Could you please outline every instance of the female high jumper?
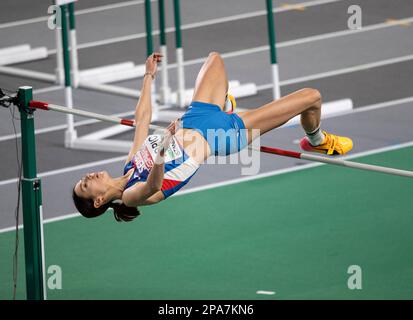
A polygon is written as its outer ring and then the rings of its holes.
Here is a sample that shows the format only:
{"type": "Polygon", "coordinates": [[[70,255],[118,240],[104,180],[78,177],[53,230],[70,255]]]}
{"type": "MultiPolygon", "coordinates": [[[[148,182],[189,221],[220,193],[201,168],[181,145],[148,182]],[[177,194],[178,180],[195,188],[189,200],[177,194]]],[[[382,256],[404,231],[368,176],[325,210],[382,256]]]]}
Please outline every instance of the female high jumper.
{"type": "Polygon", "coordinates": [[[352,140],[346,137],[337,136],[320,129],[321,96],[318,90],[305,88],[255,109],[237,113],[224,111],[227,105],[235,105],[235,101],[228,93],[228,82],[223,60],[218,53],[212,51],[203,65],[197,77],[192,102],[183,116],[169,125],[161,135],[148,135],[152,115],[151,96],[151,88],[157,69],[157,65],[161,60],[161,54],[155,53],[149,56],[146,62],[146,71],[139,100],[136,107],[135,116],[136,125],[133,143],[124,165],[122,176],[113,178],[106,171],[90,173],[77,182],[73,189],[73,200],[78,211],[87,218],[97,217],[112,207],[116,221],[131,221],[140,214],[138,206],[155,204],[166,199],[183,187],[194,175],[205,160],[211,155],[227,155],[238,152],[259,136],[282,125],[295,116],[301,115],[301,123],[306,136],[300,140],[301,149],[331,155],[343,155],[352,149],[352,140]]]}

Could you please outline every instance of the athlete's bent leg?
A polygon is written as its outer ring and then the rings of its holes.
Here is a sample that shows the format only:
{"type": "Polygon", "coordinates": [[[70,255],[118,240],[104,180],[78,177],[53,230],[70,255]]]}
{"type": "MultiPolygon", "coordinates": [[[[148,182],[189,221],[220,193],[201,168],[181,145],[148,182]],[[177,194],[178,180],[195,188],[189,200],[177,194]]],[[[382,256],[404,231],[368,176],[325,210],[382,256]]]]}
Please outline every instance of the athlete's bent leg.
{"type": "Polygon", "coordinates": [[[202,67],[197,77],[192,101],[196,101],[218,105],[222,110],[224,106],[228,89],[228,82],[224,62],[220,55],[216,52],[211,52],[202,67]]]}
{"type": "Polygon", "coordinates": [[[300,114],[301,114],[301,122],[303,127],[306,132],[310,132],[316,129],[320,125],[321,107],[321,95],[317,90],[307,88],[295,92],[267,104],[256,109],[238,113],[248,130],[248,141],[249,143],[257,137],[257,133],[261,135],[282,125],[292,118],[300,114]],[[253,133],[251,129],[260,129],[254,133],[253,133]]]}
{"type": "Polygon", "coordinates": [[[321,106],[322,98],[320,92],[315,89],[306,88],[288,95],[254,110],[239,113],[248,131],[247,137],[250,144],[256,137],[282,125],[292,118],[300,114],[302,127],[306,133],[306,137],[300,141],[300,145],[304,150],[328,154],[344,154],[352,149],[352,143],[351,139],[330,134],[320,130],[321,106]]]}

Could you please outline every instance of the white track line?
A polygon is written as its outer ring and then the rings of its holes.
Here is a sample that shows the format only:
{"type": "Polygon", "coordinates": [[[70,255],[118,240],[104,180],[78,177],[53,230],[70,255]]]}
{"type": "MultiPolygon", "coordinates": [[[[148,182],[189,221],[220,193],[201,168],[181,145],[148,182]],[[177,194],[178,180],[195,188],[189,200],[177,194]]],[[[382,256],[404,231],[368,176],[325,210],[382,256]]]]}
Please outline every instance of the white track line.
{"type": "MultiPolygon", "coordinates": [[[[62,125],[57,125],[49,127],[38,129],[35,130],[35,135],[57,131],[66,129],[67,128],[67,124],[60,124],[62,125]]],[[[74,123],[74,127],[78,127],[97,123],[101,123],[102,121],[95,119],[87,119],[89,120],[85,120],[79,121],[74,123]]],[[[136,111],[128,111],[126,112],[110,114],[108,115],[110,116],[119,117],[123,118],[124,117],[132,116],[135,112],[136,111]]],[[[13,134],[0,137],[0,142],[22,137],[20,133],[16,134],[18,135],[13,134]]],[[[246,111],[249,109],[237,108],[238,112],[246,111]]],[[[170,109],[167,107],[161,107],[157,110],[170,109]]],[[[61,89],[63,87],[57,87],[57,89],[61,89]]],[[[160,122],[164,122],[162,121],[157,121],[160,122]]],[[[49,88],[52,89],[52,87],[49,88]]]]}
{"type": "MultiPolygon", "coordinates": [[[[66,129],[67,128],[67,124],[60,124],[62,125],[57,125],[43,128],[35,130],[35,135],[57,131],[66,129]]],[[[89,120],[85,120],[79,121],[74,123],[74,127],[78,127],[97,123],[101,123],[102,121],[95,119],[87,119],[89,120]]],[[[128,111],[126,112],[110,114],[108,115],[110,116],[121,117],[126,117],[131,116],[136,112],[134,111],[128,111]]],[[[16,134],[18,135],[13,134],[0,137],[0,142],[22,137],[20,133],[16,134]]],[[[243,111],[247,111],[247,109],[239,108],[236,109],[240,112],[243,111]]],[[[159,109],[157,110],[169,109],[168,107],[159,107],[159,109]]],[[[56,88],[60,90],[61,87],[56,88]]],[[[162,122],[164,121],[160,121],[158,122],[162,122]]]]}
{"type": "Polygon", "coordinates": [[[400,57],[382,60],[381,61],[363,64],[346,68],[321,73],[314,75],[306,76],[293,79],[289,80],[281,81],[280,84],[284,86],[302,82],[310,81],[318,79],[330,77],[355,72],[389,65],[408,61],[413,59],[413,53],[412,55],[408,55],[400,57]]]}
{"type": "MultiPolygon", "coordinates": [[[[351,73],[365,70],[389,65],[408,61],[413,59],[413,53],[412,55],[408,55],[400,57],[387,59],[375,62],[363,64],[345,68],[335,70],[316,74],[297,78],[288,80],[280,81],[280,85],[283,86],[320,79],[329,77],[351,73]]],[[[260,89],[263,89],[262,86],[259,86],[260,89]]],[[[268,89],[268,85],[264,85],[267,87],[268,89]]]]}
{"type": "MultiPolygon", "coordinates": [[[[49,127],[47,127],[35,130],[35,135],[62,130],[66,129],[67,128],[67,124],[63,124],[61,125],[57,125],[49,127]]],[[[92,119],[87,119],[89,120],[85,120],[79,121],[74,123],[74,127],[79,127],[81,126],[93,124],[101,122],[100,120],[92,119]]],[[[18,135],[13,134],[0,137],[0,142],[9,140],[22,137],[20,133],[16,134],[18,135]]],[[[127,112],[111,114],[108,116],[125,117],[135,114],[134,113],[134,111],[129,111],[127,112]]]]}
{"type": "MultiPolygon", "coordinates": [[[[43,220],[44,225],[45,224],[53,222],[55,222],[81,216],[79,213],[71,213],[73,214],[69,214],[62,216],[60,216],[48,219],[43,220]]],[[[11,226],[13,227],[9,227],[1,229],[0,230],[0,234],[15,230],[15,226],[11,226]]],[[[18,229],[22,229],[23,228],[23,224],[19,224],[18,227],[18,229]]]]}
{"type": "Polygon", "coordinates": [[[269,295],[274,295],[277,293],[274,291],[270,291],[260,290],[256,292],[256,294],[269,295]]]}
{"type": "Polygon", "coordinates": [[[400,104],[413,103],[413,97],[408,97],[400,99],[385,102],[374,104],[361,108],[353,109],[352,113],[354,113],[370,111],[379,109],[389,107],[400,104]]]}
{"type": "Polygon", "coordinates": [[[29,24],[41,22],[46,22],[48,19],[47,15],[42,17],[39,17],[27,19],[16,21],[0,24],[0,29],[8,28],[13,27],[29,24]]]}
{"type": "MultiPolygon", "coordinates": [[[[280,48],[284,47],[293,46],[299,44],[307,43],[317,41],[333,38],[341,37],[344,36],[357,34],[381,29],[393,27],[402,27],[398,24],[391,24],[387,22],[382,23],[374,24],[373,25],[365,26],[358,30],[353,30],[347,29],[339,31],[317,35],[295,40],[286,41],[280,44],[280,48]]],[[[409,23],[413,22],[413,17],[405,17],[407,18],[400,19],[400,23],[409,23]]]]}
{"type": "Polygon", "coordinates": [[[38,94],[54,91],[61,89],[64,89],[64,86],[58,85],[54,85],[56,86],[51,86],[39,89],[37,89],[33,90],[33,94],[38,94]]]}
{"type": "MultiPolygon", "coordinates": [[[[64,173],[73,171],[80,170],[91,167],[91,163],[87,163],[85,164],[84,164],[68,167],[55,170],[48,171],[43,173],[39,173],[38,176],[40,178],[56,175],[64,173]]],[[[120,161],[125,160],[127,155],[123,156],[120,156],[103,160],[93,162],[94,165],[98,166],[120,161]]],[[[14,178],[6,180],[0,181],[0,186],[10,184],[17,183],[17,178],[14,178]]]]}
{"type": "MultiPolygon", "coordinates": [[[[76,10],[75,14],[77,15],[81,15],[86,14],[99,12],[109,10],[131,6],[144,4],[144,1],[140,0],[135,0],[133,1],[119,2],[115,4],[104,5],[85,9],[77,10],[76,10]]],[[[151,0],[152,3],[157,2],[156,0],[151,0]]]]}
{"type": "MultiPolygon", "coordinates": [[[[35,131],[35,135],[41,134],[42,133],[46,133],[56,131],[63,130],[67,128],[67,124],[64,124],[60,125],[52,126],[40,129],[36,129],[35,131]]],[[[17,133],[17,135],[13,134],[2,136],[0,138],[0,142],[1,142],[14,139],[19,138],[21,137],[21,133],[17,133]]],[[[75,122],[75,128],[76,126],[77,122],[76,124],[75,122]]]]}
{"type": "MultiPolygon", "coordinates": [[[[338,75],[360,71],[372,68],[380,67],[392,64],[413,60],[413,54],[404,56],[382,60],[374,62],[362,64],[354,66],[310,75],[281,81],[280,84],[282,86],[324,78],[338,75]]],[[[222,58],[231,58],[241,56],[243,55],[256,53],[264,51],[269,48],[267,45],[263,51],[264,47],[260,47],[233,52],[221,54],[222,58]]],[[[203,57],[192,60],[190,60],[184,63],[185,66],[193,65],[205,62],[206,57],[203,57]]],[[[272,83],[271,83],[258,86],[258,90],[263,90],[268,89],[272,87],[272,83]]],[[[170,64],[167,68],[176,68],[176,64],[170,64]]]]}
{"type": "MultiPolygon", "coordinates": [[[[327,165],[323,163],[308,163],[310,164],[303,165],[282,169],[267,172],[253,176],[238,178],[225,181],[192,188],[177,193],[171,196],[175,197],[193,193],[221,187],[259,179],[274,176],[308,169],[321,166],[327,165]]],[[[403,143],[379,148],[361,152],[353,154],[348,156],[340,157],[342,159],[352,159],[372,155],[401,149],[413,146],[413,141],[403,143]]],[[[44,220],[44,223],[48,223],[52,222],[65,220],[71,218],[80,216],[77,212],[72,214],[62,215],[57,217],[44,220]]],[[[2,233],[16,229],[15,226],[0,229],[0,233],[2,233]]],[[[19,224],[19,228],[23,227],[19,224]]]]}

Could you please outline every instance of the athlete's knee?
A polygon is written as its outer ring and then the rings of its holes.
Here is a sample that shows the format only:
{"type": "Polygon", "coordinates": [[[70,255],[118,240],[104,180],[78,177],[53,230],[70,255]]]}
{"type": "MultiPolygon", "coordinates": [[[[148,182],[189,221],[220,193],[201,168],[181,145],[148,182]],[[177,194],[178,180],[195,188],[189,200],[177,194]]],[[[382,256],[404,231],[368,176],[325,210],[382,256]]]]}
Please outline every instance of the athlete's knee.
{"type": "Polygon", "coordinates": [[[209,61],[216,63],[216,62],[223,63],[223,60],[221,56],[218,52],[212,51],[214,52],[210,52],[208,58],[209,61]]]}
{"type": "Polygon", "coordinates": [[[313,104],[317,106],[321,106],[322,96],[319,90],[312,88],[305,88],[303,89],[302,90],[302,94],[303,93],[310,104],[313,104]]]}
{"type": "Polygon", "coordinates": [[[221,58],[220,54],[218,52],[214,51],[213,51],[209,53],[209,57],[217,57],[221,58]]]}

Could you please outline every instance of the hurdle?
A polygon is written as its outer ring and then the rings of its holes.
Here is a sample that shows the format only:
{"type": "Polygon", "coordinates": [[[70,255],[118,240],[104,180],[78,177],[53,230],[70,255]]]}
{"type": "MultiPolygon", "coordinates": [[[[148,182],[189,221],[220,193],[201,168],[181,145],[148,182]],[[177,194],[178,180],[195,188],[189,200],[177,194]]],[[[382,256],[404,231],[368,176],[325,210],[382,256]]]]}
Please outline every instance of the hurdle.
{"type": "MultiPolygon", "coordinates": [[[[136,65],[131,61],[113,64],[108,66],[79,70],[78,50],[74,4],[78,0],[54,0],[55,8],[49,7],[48,14],[56,13],[56,20],[59,16],[63,20],[69,19],[69,40],[66,45],[70,45],[69,50],[71,58],[71,75],[73,79],[72,87],[76,88],[80,88],[132,98],[139,98],[139,92],[126,88],[114,85],[109,85],[109,83],[143,77],[145,70],[145,65],[136,65]]],[[[64,68],[63,55],[64,45],[60,28],[55,25],[56,59],[56,66],[54,74],[6,66],[7,64],[24,62],[48,57],[46,48],[36,48],[28,53],[29,45],[22,45],[8,48],[4,48],[3,54],[0,50],[0,73],[17,76],[59,84],[64,86],[64,68]],[[16,50],[20,50],[22,54],[16,54],[16,50]]]]}
{"type": "MultiPolygon", "coordinates": [[[[110,83],[143,77],[144,71],[144,65],[136,65],[133,61],[128,61],[100,67],[95,67],[83,70],[79,70],[78,48],[77,37],[75,12],[74,11],[76,0],[55,0],[56,9],[48,8],[48,14],[56,13],[56,17],[58,16],[57,12],[63,6],[67,6],[65,14],[59,14],[63,19],[68,14],[69,24],[69,31],[71,63],[71,74],[73,79],[72,84],[74,88],[82,88],[95,91],[108,93],[125,97],[138,98],[140,93],[133,90],[112,84],[110,83]]],[[[176,63],[178,88],[176,94],[177,98],[170,100],[168,94],[171,90],[168,84],[168,67],[165,32],[166,32],[165,17],[165,0],[160,0],[158,3],[159,31],[152,32],[146,31],[147,36],[155,35],[159,33],[160,37],[160,50],[166,59],[161,67],[161,79],[162,83],[157,99],[163,105],[177,105],[185,108],[182,98],[185,94],[184,59],[184,52],[182,44],[180,9],[180,0],[173,0],[175,40],[177,61],[176,63]]],[[[27,70],[15,67],[2,67],[0,63],[0,73],[27,78],[64,85],[64,67],[62,55],[62,38],[60,30],[56,26],[55,31],[56,53],[56,66],[54,74],[36,71],[27,70]]],[[[145,0],[145,7],[148,8],[150,4],[151,0],[145,0]]],[[[147,21],[149,11],[145,8],[145,18],[147,21]]],[[[46,48],[41,49],[47,54],[46,48]]]]}
{"type": "MultiPolygon", "coordinates": [[[[55,0],[56,8],[51,12],[50,7],[48,13],[56,12],[56,19],[61,18],[61,28],[55,28],[56,46],[57,50],[56,55],[57,60],[55,74],[49,74],[41,72],[25,70],[11,67],[0,67],[0,72],[25,77],[29,77],[44,81],[58,83],[64,87],[65,105],[70,108],[73,106],[73,88],[81,88],[137,99],[140,95],[140,91],[109,84],[113,82],[127,80],[143,76],[145,71],[145,65],[136,65],[131,61],[100,67],[83,70],[79,70],[78,48],[76,28],[75,9],[75,0],[55,0]]],[[[170,121],[180,116],[182,111],[159,109],[158,102],[165,108],[177,106],[183,108],[190,104],[194,89],[185,89],[184,54],[181,27],[180,0],[173,0],[173,7],[176,55],[177,85],[176,91],[172,92],[168,82],[168,55],[166,43],[165,0],[158,0],[160,50],[164,57],[164,61],[160,66],[161,87],[157,96],[156,91],[156,81],[152,86],[153,121],[161,120],[170,121]]],[[[72,114],[67,114],[67,129],[64,135],[64,145],[68,148],[119,152],[126,149],[122,141],[107,139],[125,131],[129,129],[118,125],[82,137],[78,137],[77,132],[74,127],[74,119],[72,114]]],[[[153,40],[151,4],[151,0],[144,0],[147,56],[153,52],[153,40]]],[[[254,83],[241,84],[237,81],[230,81],[229,86],[233,95],[237,98],[257,94],[257,89],[254,83]]]]}
{"type": "MultiPolygon", "coordinates": [[[[134,79],[143,77],[145,72],[145,64],[137,65],[131,61],[113,64],[101,67],[97,67],[83,70],[79,70],[77,43],[77,36],[74,9],[74,2],[70,2],[68,6],[70,42],[71,50],[71,72],[73,79],[73,84],[74,88],[85,88],[98,91],[107,92],[108,86],[100,86],[105,84],[134,79]]],[[[168,83],[168,67],[167,52],[165,30],[165,2],[161,0],[158,3],[160,46],[160,50],[164,57],[164,60],[161,67],[161,77],[162,85],[160,89],[160,93],[157,97],[161,104],[166,104],[170,103],[168,94],[170,90],[168,83]]],[[[180,91],[184,90],[183,51],[181,35],[180,10],[179,1],[174,1],[174,9],[176,41],[177,46],[176,51],[177,58],[178,80],[180,91]]],[[[145,0],[144,4],[147,50],[147,57],[154,51],[148,49],[153,47],[153,40],[151,2],[150,0],[145,0]]],[[[113,85],[110,88],[110,93],[135,98],[139,96],[132,90],[124,90],[124,88],[113,85]]],[[[179,106],[184,107],[182,103],[178,103],[179,106]]]]}
{"type": "MultiPolygon", "coordinates": [[[[57,0],[55,1],[62,11],[62,20],[68,19],[68,23],[62,23],[62,32],[60,33],[61,53],[58,57],[64,56],[64,51],[68,51],[70,55],[69,73],[72,81],[67,82],[65,72],[67,66],[63,63],[63,83],[65,87],[65,100],[68,107],[73,105],[72,89],[77,87],[139,99],[140,91],[107,84],[113,81],[126,80],[144,74],[144,65],[137,66],[131,61],[102,67],[83,70],[79,70],[78,65],[76,26],[74,10],[76,0],[57,0]],[[69,32],[68,40],[62,41],[62,34],[69,32]],[[139,68],[140,72],[134,72],[139,68]]],[[[172,92],[168,82],[168,66],[167,61],[160,66],[161,83],[159,95],[156,94],[156,83],[153,84],[153,121],[162,119],[166,121],[179,117],[180,111],[159,111],[158,102],[167,107],[174,106],[183,107],[190,104],[194,89],[185,89],[184,68],[184,53],[182,43],[180,8],[180,0],[173,0],[175,34],[177,85],[176,91],[172,92]]],[[[127,130],[127,128],[116,126],[87,136],[88,143],[84,146],[82,137],[78,137],[73,124],[73,116],[69,114],[67,120],[68,128],[65,134],[65,147],[74,148],[100,150],[117,150],[118,140],[108,140],[101,144],[99,139],[105,139],[111,136],[111,131],[115,135],[127,130]],[[96,143],[90,146],[89,140],[95,139],[96,143]]],[[[280,98],[279,72],[276,48],[276,37],[272,4],[272,0],[266,0],[268,36],[273,86],[273,99],[280,98]]],[[[350,111],[354,108],[351,99],[344,99],[337,101],[333,101],[323,105],[323,116],[336,114],[350,111]]],[[[230,91],[237,99],[257,94],[257,86],[253,83],[240,84],[237,80],[229,82],[230,91]]],[[[168,54],[166,45],[165,24],[165,0],[158,0],[160,46],[160,50],[166,60],[168,54]]],[[[151,16],[151,0],[145,0],[145,15],[147,50],[147,55],[153,52],[153,36],[151,16]]],[[[39,72],[33,73],[44,79],[57,78],[61,73],[58,69],[55,75],[46,75],[39,72]]],[[[296,119],[288,124],[298,123],[296,119]]]]}
{"type": "Polygon", "coordinates": [[[30,44],[25,44],[3,48],[0,49],[0,66],[2,66],[19,63],[32,61],[37,60],[44,59],[48,57],[47,48],[43,47],[31,48],[30,44]]]}
{"type": "MultiPolygon", "coordinates": [[[[174,12],[176,59],[177,73],[177,91],[172,93],[168,83],[168,70],[165,25],[165,2],[161,0],[158,3],[160,50],[166,60],[160,66],[161,83],[159,96],[156,92],[156,81],[152,85],[152,102],[153,108],[152,121],[171,121],[181,116],[183,111],[167,110],[175,106],[183,108],[190,104],[194,88],[185,90],[184,55],[182,41],[180,11],[180,0],[173,0],[174,12]],[[163,105],[160,109],[158,102],[163,105]]],[[[134,65],[129,62],[81,71],[77,70],[78,63],[74,11],[74,3],[70,2],[67,7],[62,7],[62,18],[66,21],[66,9],[68,13],[68,23],[62,21],[62,34],[63,64],[65,79],[65,96],[72,94],[68,86],[76,88],[75,86],[137,98],[141,95],[138,91],[106,84],[95,79],[104,80],[115,76],[117,80],[127,80],[116,75],[120,75],[119,67],[132,70],[133,77],[137,76],[134,72],[134,65]],[[67,36],[67,23],[69,27],[71,48],[68,47],[67,36]],[[70,57],[70,64],[66,63],[70,57]],[[66,71],[69,67],[71,72],[66,71]],[[73,83],[69,78],[73,78],[73,83]]],[[[80,137],[78,137],[73,125],[73,115],[68,114],[68,128],[65,134],[65,146],[69,148],[98,151],[125,152],[129,151],[129,144],[119,140],[108,139],[130,129],[129,128],[117,125],[80,137]]],[[[145,14],[146,39],[147,57],[154,51],[153,42],[151,0],[145,0],[144,4],[145,14]]],[[[233,95],[238,98],[257,93],[256,85],[252,83],[241,85],[239,81],[230,81],[229,86],[233,95]]],[[[66,97],[66,105],[70,108],[74,98],[66,97]]],[[[145,71],[145,65],[140,66],[142,76],[145,71]]]]}
{"type": "MultiPolygon", "coordinates": [[[[81,73],[77,70],[78,61],[77,54],[77,44],[75,28],[74,9],[74,3],[70,2],[69,4],[60,6],[62,14],[61,29],[62,50],[65,88],[65,105],[69,108],[73,107],[72,87],[76,87],[73,82],[78,81],[78,87],[84,87],[93,90],[101,91],[130,96],[137,98],[141,95],[139,91],[99,83],[96,79],[89,82],[83,82],[81,73]],[[71,44],[71,48],[69,48],[68,39],[68,25],[71,44]]],[[[123,141],[119,140],[108,139],[109,137],[119,134],[128,130],[128,128],[121,126],[116,126],[97,131],[93,133],[80,137],[79,138],[75,129],[74,130],[73,114],[67,113],[67,119],[68,127],[65,133],[64,145],[68,148],[98,151],[124,152],[130,146],[123,141]]],[[[147,33],[146,39],[147,47],[147,56],[153,52],[152,33],[152,26],[150,4],[149,0],[145,2],[145,21],[147,33]]],[[[153,112],[152,121],[158,120],[159,115],[155,92],[155,83],[152,84],[152,96],[153,112]]],[[[92,69],[87,71],[90,78],[98,76],[102,80],[102,75],[98,69],[92,69]]],[[[105,71],[112,70],[106,76],[113,74],[116,70],[116,66],[111,65],[103,68],[105,71]]],[[[129,64],[125,63],[126,68],[133,67],[129,64]]],[[[145,70],[143,65],[143,74],[145,70]]],[[[175,118],[179,116],[175,114],[175,118]]]]}
{"type": "MultiPolygon", "coordinates": [[[[65,11],[68,10],[69,30],[71,46],[70,51],[66,40],[67,36],[67,23],[62,21],[62,45],[64,61],[63,65],[65,82],[65,97],[72,94],[68,87],[81,87],[93,90],[136,98],[140,97],[140,91],[109,85],[106,82],[125,80],[143,76],[145,71],[145,65],[135,66],[132,62],[128,62],[80,71],[78,69],[77,45],[74,10],[74,3],[70,2],[67,7],[61,6],[63,20],[67,20],[65,11]],[[70,63],[67,63],[68,58],[68,52],[70,52],[70,63]],[[73,83],[69,80],[73,77],[73,83]],[[69,73],[67,69],[71,70],[69,73]]],[[[119,134],[128,130],[127,127],[119,126],[115,126],[100,130],[82,137],[78,137],[76,132],[73,127],[72,120],[73,115],[68,114],[68,129],[65,134],[65,146],[69,148],[99,151],[127,152],[130,145],[120,140],[107,139],[110,137],[119,134]]],[[[178,111],[159,110],[158,97],[156,94],[156,81],[152,85],[152,102],[153,108],[152,121],[162,120],[166,121],[170,121],[179,117],[182,112],[178,111]]],[[[147,56],[153,53],[153,38],[151,4],[151,0],[145,0],[144,4],[145,14],[146,40],[147,56]]],[[[167,57],[165,30],[165,14],[164,1],[159,1],[158,6],[160,18],[160,40],[161,50],[165,57],[167,57]]],[[[168,106],[170,88],[168,87],[167,74],[168,67],[166,62],[161,64],[161,78],[162,82],[160,98],[168,106]]],[[[179,17],[179,2],[175,1],[175,17],[179,17]]],[[[66,105],[70,108],[70,103],[74,100],[70,97],[66,97],[66,105]]],[[[180,31],[180,20],[176,21],[176,30],[180,31]]],[[[183,70],[183,59],[178,67],[183,70]]],[[[183,77],[183,71],[181,71],[179,76],[183,77]]]]}
{"type": "MultiPolygon", "coordinates": [[[[277,42],[276,37],[273,8],[272,4],[272,0],[266,0],[266,6],[267,28],[268,39],[270,59],[271,66],[272,86],[272,95],[274,100],[277,100],[281,98],[279,67],[278,61],[276,44],[277,42]]],[[[353,102],[351,98],[344,98],[335,101],[331,101],[327,103],[323,103],[322,114],[322,118],[341,114],[353,111],[353,102]]],[[[299,123],[299,117],[295,117],[283,126],[290,126],[299,123]]]]}
{"type": "MultiPolygon", "coordinates": [[[[83,70],[79,70],[77,37],[74,7],[75,7],[74,2],[69,2],[67,6],[69,18],[69,24],[71,63],[71,72],[73,79],[73,85],[76,89],[78,86],[83,87],[83,84],[94,83],[95,85],[115,82],[133,79],[134,78],[138,78],[143,76],[145,72],[145,65],[136,65],[131,61],[109,65],[102,67],[97,67],[83,70]]],[[[100,86],[95,86],[95,90],[99,90],[100,86]]],[[[102,91],[106,91],[106,87],[101,87],[102,91]]],[[[120,91],[121,95],[125,91],[120,91]]],[[[116,90],[116,86],[112,89],[116,90]]]]}
{"type": "Polygon", "coordinates": [[[268,35],[269,44],[270,50],[270,59],[272,70],[273,94],[273,99],[278,100],[281,96],[280,89],[279,70],[277,58],[276,45],[276,37],[274,21],[273,14],[272,0],[266,0],[267,21],[268,35]]]}
{"type": "Polygon", "coordinates": [[[36,71],[25,70],[10,66],[8,65],[14,64],[33,61],[44,59],[48,57],[47,47],[41,47],[33,48],[28,44],[19,45],[3,48],[0,49],[0,73],[8,74],[8,75],[25,77],[38,79],[39,80],[50,82],[55,82],[55,77],[54,75],[36,71]]]}
{"type": "MultiPolygon", "coordinates": [[[[5,48],[6,52],[11,49],[14,51],[12,57],[6,59],[6,63],[0,58],[0,73],[8,75],[21,77],[43,81],[63,85],[64,81],[63,68],[63,63],[60,32],[56,26],[55,29],[55,37],[57,53],[56,57],[57,63],[55,70],[55,74],[51,74],[43,72],[30,70],[14,67],[6,66],[9,64],[19,63],[48,58],[48,53],[47,48],[43,47],[39,48],[31,49],[29,45],[22,45],[9,48],[5,48]]],[[[59,14],[56,8],[72,1],[78,1],[76,0],[55,0],[56,7],[54,9],[52,6],[48,8],[48,14],[56,13],[56,18],[61,15],[59,14]]]]}
{"type": "Polygon", "coordinates": [[[158,0],[158,13],[159,29],[160,35],[159,33],[160,45],[160,52],[163,57],[163,62],[160,67],[161,69],[161,84],[160,89],[159,100],[161,104],[166,104],[169,100],[170,91],[168,75],[168,52],[166,40],[166,35],[165,31],[166,27],[165,22],[165,5],[164,0],[158,0]]]}
{"type": "MultiPolygon", "coordinates": [[[[194,88],[185,90],[184,54],[180,10],[180,0],[173,0],[174,27],[175,35],[175,49],[177,77],[176,79],[177,87],[174,93],[169,86],[168,65],[168,49],[166,41],[166,31],[165,0],[158,0],[158,9],[159,31],[153,33],[152,26],[151,0],[145,0],[145,9],[146,42],[147,48],[153,48],[153,35],[159,33],[160,45],[159,43],[160,52],[163,56],[163,61],[160,67],[160,73],[161,83],[158,95],[155,89],[154,92],[156,98],[153,102],[158,102],[162,105],[171,107],[176,106],[184,108],[191,102],[189,97],[194,88]]],[[[77,38],[76,34],[74,8],[74,3],[68,3],[71,51],[71,72],[73,79],[73,86],[83,88],[111,93],[134,98],[139,97],[134,91],[116,86],[101,86],[103,84],[143,77],[145,70],[145,65],[136,65],[131,61],[83,70],[78,70],[77,38]]],[[[237,86],[233,85],[232,88],[237,87],[232,93],[236,98],[240,98],[257,93],[256,86],[252,82],[244,85],[238,84],[237,86]]],[[[154,51],[147,49],[147,57],[154,51]]]]}

